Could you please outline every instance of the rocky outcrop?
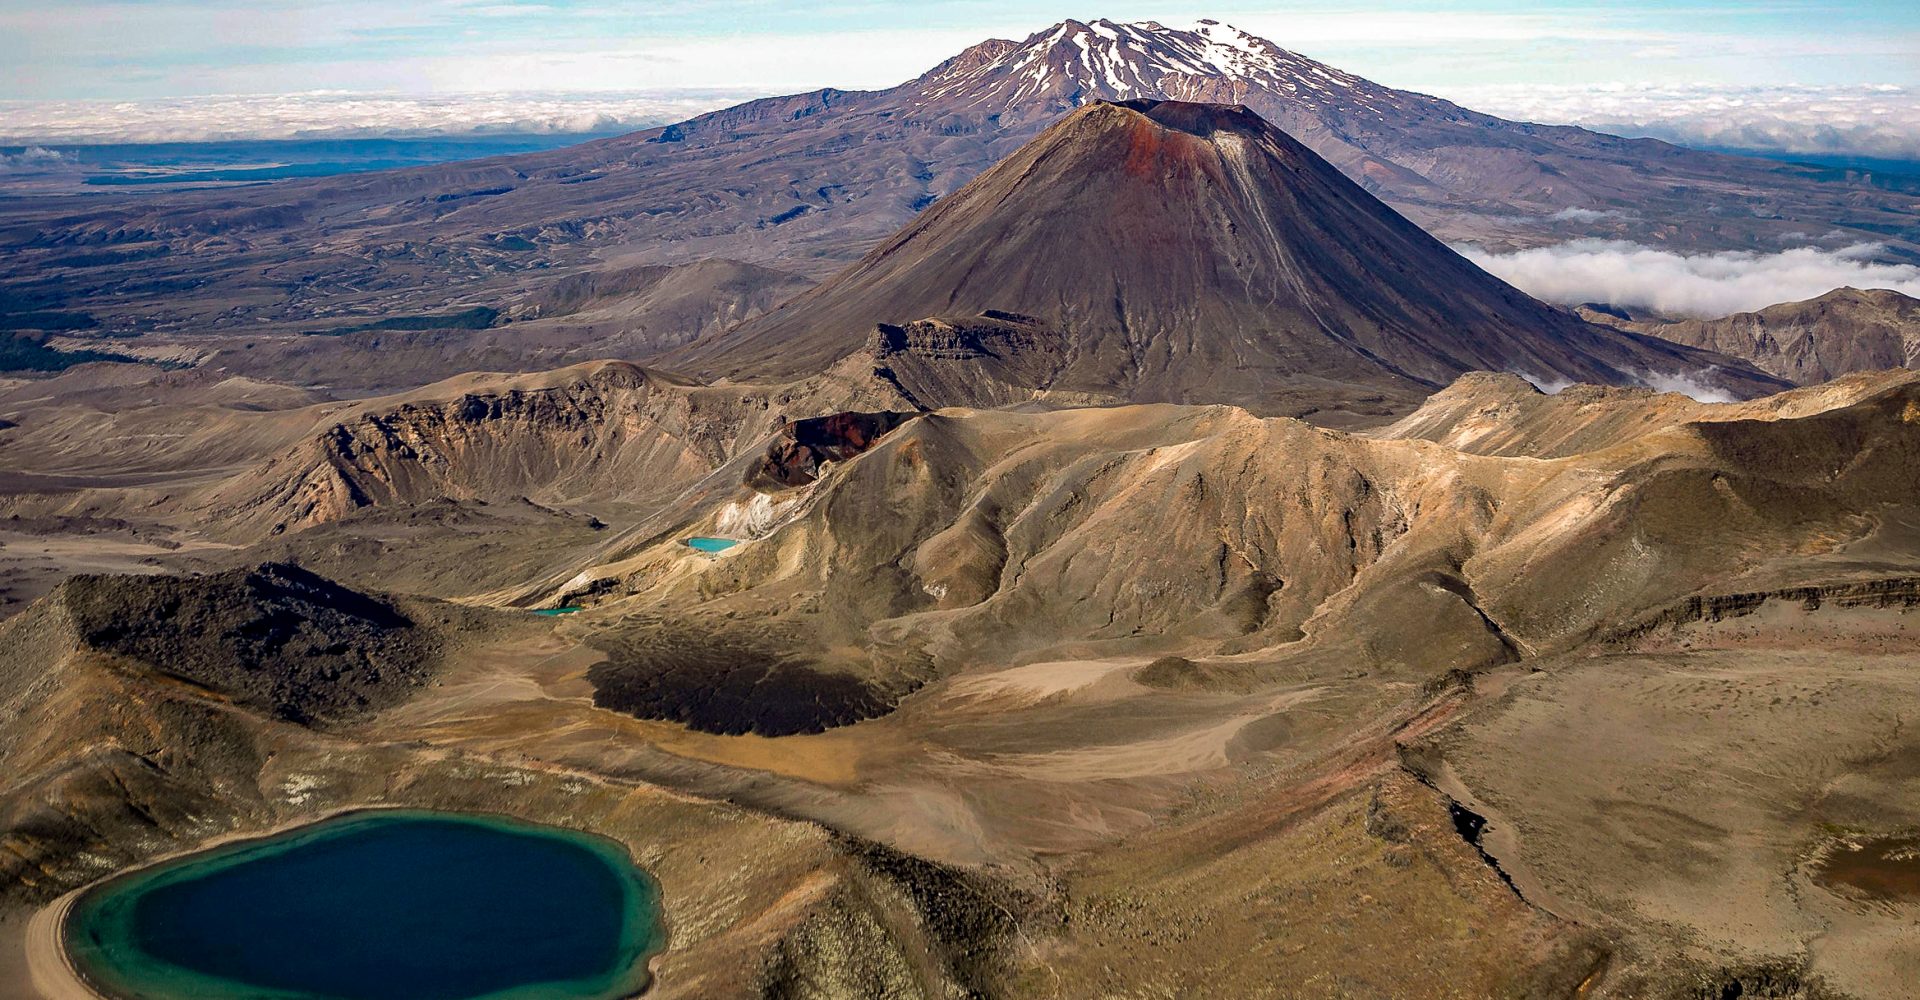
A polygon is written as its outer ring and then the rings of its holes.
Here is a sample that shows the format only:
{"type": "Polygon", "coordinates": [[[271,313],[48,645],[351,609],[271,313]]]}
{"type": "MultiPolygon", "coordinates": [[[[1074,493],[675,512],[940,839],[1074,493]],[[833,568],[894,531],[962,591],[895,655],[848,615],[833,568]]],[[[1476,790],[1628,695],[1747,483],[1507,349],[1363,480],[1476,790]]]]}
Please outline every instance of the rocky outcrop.
{"type": "Polygon", "coordinates": [[[1828,605],[1843,608],[1913,609],[1920,606],[1920,577],[1902,576],[1801,586],[1751,592],[1694,596],[1610,637],[1616,640],[1630,640],[1661,629],[1699,622],[1716,622],[1747,616],[1775,601],[1796,604],[1806,611],[1814,611],[1828,605]]]}
{"type": "Polygon", "coordinates": [[[990,309],[978,316],[921,319],[900,325],[879,323],[868,343],[865,359],[872,364],[874,377],[895,387],[905,398],[923,407],[962,406],[989,408],[1043,399],[1062,405],[1099,405],[1123,400],[1118,392],[1061,392],[1052,385],[1067,361],[1061,334],[1042,319],[990,309]]]}
{"type": "Polygon", "coordinates": [[[404,699],[431,676],[440,641],[391,602],[346,588],[290,564],[266,565],[200,577],[88,575],[69,579],[51,598],[65,606],[80,645],[140,662],[146,668],[207,689],[248,708],[300,723],[329,723],[353,718],[404,699]]]}
{"type": "Polygon", "coordinates": [[[463,392],[430,390],[363,406],[323,428],[305,443],[222,485],[201,505],[215,519],[269,535],[339,519],[360,508],[415,503],[443,498],[512,501],[524,498],[556,508],[589,504],[642,507],[661,503],[726,463],[757,440],[788,423],[787,414],[807,415],[845,409],[845,403],[899,403],[894,392],[832,385],[720,388],[703,386],[667,373],[618,362],[601,362],[534,376],[498,378],[463,392]]]}
{"type": "Polygon", "coordinates": [[[1663,322],[1656,320],[1629,320],[1597,314],[1593,318],[1626,329],[1748,360],[1764,370],[1801,385],[1818,384],[1849,373],[1913,366],[1920,361],[1920,301],[1892,290],[1843,287],[1811,300],[1783,303],[1719,318],[1663,322]]]}
{"type": "Polygon", "coordinates": [[[759,462],[750,467],[745,476],[745,485],[763,493],[773,493],[815,482],[826,463],[845,461],[868,450],[882,437],[917,414],[889,411],[876,413],[846,412],[788,422],[784,425],[759,462]]]}
{"type": "Polygon", "coordinates": [[[726,442],[676,433],[676,418],[685,416],[684,400],[672,392],[658,393],[660,380],[642,368],[607,364],[579,379],[546,386],[466,393],[448,400],[403,401],[389,408],[363,412],[328,428],[301,450],[270,462],[263,472],[269,483],[261,493],[241,499],[233,513],[252,520],[271,515],[275,532],[335,519],[356,508],[450,497],[462,499],[527,496],[558,500],[645,490],[649,484],[703,474],[723,460],[726,442]]]}
{"type": "Polygon", "coordinates": [[[977,318],[955,320],[925,319],[902,325],[878,324],[868,348],[876,359],[884,362],[895,355],[911,353],[928,358],[975,361],[996,358],[1041,347],[1039,335],[1045,324],[1036,318],[997,310],[987,310],[977,318]]]}

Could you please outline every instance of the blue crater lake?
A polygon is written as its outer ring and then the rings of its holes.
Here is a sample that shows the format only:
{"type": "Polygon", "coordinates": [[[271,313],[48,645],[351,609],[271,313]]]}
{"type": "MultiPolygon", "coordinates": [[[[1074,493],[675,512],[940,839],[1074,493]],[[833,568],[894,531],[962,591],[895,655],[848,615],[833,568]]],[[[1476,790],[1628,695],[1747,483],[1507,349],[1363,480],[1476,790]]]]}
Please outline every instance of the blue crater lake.
{"type": "Polygon", "coordinates": [[[595,836],[498,818],[433,812],[385,810],[343,816],[268,838],[227,845],[124,875],[80,896],[67,919],[64,938],[77,972],[108,996],[160,1000],[607,1000],[635,995],[647,985],[646,960],[664,944],[657,887],[616,842],[595,836]]]}
{"type": "Polygon", "coordinates": [[[697,536],[688,539],[687,544],[696,550],[707,553],[715,553],[727,550],[739,544],[738,540],[725,538],[697,536]]]}

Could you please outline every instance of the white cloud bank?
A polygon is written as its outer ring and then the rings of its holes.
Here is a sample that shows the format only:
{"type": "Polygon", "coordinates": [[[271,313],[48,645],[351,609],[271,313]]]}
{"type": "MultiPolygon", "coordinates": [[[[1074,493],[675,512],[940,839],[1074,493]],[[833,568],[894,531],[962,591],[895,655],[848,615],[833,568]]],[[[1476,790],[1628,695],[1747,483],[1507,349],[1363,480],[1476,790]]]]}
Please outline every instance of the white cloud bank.
{"type": "Polygon", "coordinates": [[[41,172],[56,169],[70,165],[74,162],[71,157],[58,151],[36,146],[32,146],[15,153],[0,152],[0,174],[9,173],[41,172]]]}
{"type": "Polygon", "coordinates": [[[1688,396],[1697,402],[1710,403],[1729,403],[1738,401],[1738,396],[1710,384],[1703,379],[1711,374],[1712,369],[1704,369],[1694,373],[1672,373],[1642,372],[1637,374],[1644,384],[1658,392],[1673,392],[1688,396]]]}
{"type": "MultiPolygon", "coordinates": [[[[1708,368],[1692,372],[1663,373],[1652,371],[1629,371],[1641,384],[1658,392],[1678,392],[1699,402],[1714,403],[1736,402],[1738,397],[1709,383],[1715,369],[1708,368]]],[[[1524,371],[1516,370],[1512,371],[1545,395],[1556,395],[1577,383],[1573,380],[1560,376],[1540,376],[1524,371]]]]}
{"type": "Polygon", "coordinates": [[[226,141],[264,139],[320,139],[570,133],[642,129],[685,119],[762,95],[729,89],[649,92],[572,94],[545,93],[457,94],[408,96],[329,92],[252,96],[220,96],[134,101],[0,102],[0,145],[226,141]]]}
{"type": "Polygon", "coordinates": [[[1575,124],[1614,134],[1663,139],[1685,145],[1789,154],[1859,156],[1893,159],[1920,159],[1920,90],[1893,85],[1798,86],[1660,85],[1614,83],[1586,86],[1506,85],[1449,89],[1444,96],[1472,109],[1504,117],[1553,124],[1575,124]]]}
{"type": "Polygon", "coordinates": [[[1470,261],[1539,299],[1569,305],[1598,301],[1628,308],[1650,308],[1670,315],[1709,318],[1817,297],[1838,287],[1887,288],[1920,298],[1920,266],[1880,263],[1871,258],[1881,249],[1878,244],[1859,244],[1834,251],[1809,247],[1768,254],[1730,252],[1688,255],[1628,242],[1589,239],[1503,254],[1490,253],[1471,244],[1454,247],[1470,261]]]}

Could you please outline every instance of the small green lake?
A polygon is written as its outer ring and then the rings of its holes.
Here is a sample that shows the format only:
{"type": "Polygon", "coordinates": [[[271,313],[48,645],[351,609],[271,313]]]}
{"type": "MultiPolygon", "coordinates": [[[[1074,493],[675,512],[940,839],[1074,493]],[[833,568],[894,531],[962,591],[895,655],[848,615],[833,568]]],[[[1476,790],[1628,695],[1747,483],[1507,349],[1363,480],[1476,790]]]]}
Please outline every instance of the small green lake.
{"type": "Polygon", "coordinates": [[[420,811],[382,810],[342,816],[271,837],[231,844],[130,873],[83,894],[66,919],[65,940],[76,969],[108,996],[161,1000],[610,1000],[635,995],[647,984],[646,960],[664,945],[657,886],[619,844],[601,837],[494,817],[420,811]]]}
{"type": "Polygon", "coordinates": [[[575,613],[584,610],[578,606],[566,606],[564,607],[535,609],[531,612],[536,615],[545,616],[561,616],[575,613]]]}
{"type": "Polygon", "coordinates": [[[688,539],[687,544],[696,550],[707,553],[715,553],[727,550],[739,544],[738,540],[734,539],[714,537],[696,536],[688,539]]]}

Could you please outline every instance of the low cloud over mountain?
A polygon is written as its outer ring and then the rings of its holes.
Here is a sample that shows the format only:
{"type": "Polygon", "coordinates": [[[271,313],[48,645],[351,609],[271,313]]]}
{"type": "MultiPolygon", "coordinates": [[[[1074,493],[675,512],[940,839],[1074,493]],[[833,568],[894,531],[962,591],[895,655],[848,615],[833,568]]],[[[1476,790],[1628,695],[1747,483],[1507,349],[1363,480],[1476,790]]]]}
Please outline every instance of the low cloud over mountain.
{"type": "Polygon", "coordinates": [[[1615,134],[1658,138],[1684,145],[1803,155],[1837,155],[1920,160],[1920,90],[1893,85],[1806,86],[1642,85],[1606,84],[1591,86],[1507,85],[1447,91],[1449,96],[1470,106],[1502,116],[1551,123],[1576,124],[1615,134]]]}
{"type": "Polygon", "coordinates": [[[1876,244],[1859,244],[1835,250],[1806,247],[1770,254],[1735,252],[1692,254],[1678,253],[1623,241],[1579,240],[1557,245],[1497,255],[1473,246],[1454,247],[1476,264],[1537,297],[1562,304],[1601,302],[1629,308],[1650,308],[1670,315],[1705,318],[1758,309],[1775,303],[1812,298],[1838,287],[1886,288],[1920,296],[1920,266],[1875,262],[1876,244]]]}
{"type": "Polygon", "coordinates": [[[15,153],[0,152],[0,174],[15,172],[42,171],[56,168],[71,163],[71,157],[58,151],[36,146],[32,146],[15,153]]]}
{"type": "Polygon", "coordinates": [[[276,95],[211,96],[114,103],[90,101],[0,102],[0,145],[313,139],[604,132],[650,128],[729,105],[759,94],[715,89],[618,93],[559,93],[392,95],[331,92],[276,95]]]}

